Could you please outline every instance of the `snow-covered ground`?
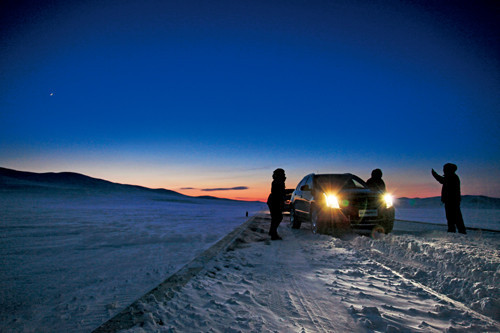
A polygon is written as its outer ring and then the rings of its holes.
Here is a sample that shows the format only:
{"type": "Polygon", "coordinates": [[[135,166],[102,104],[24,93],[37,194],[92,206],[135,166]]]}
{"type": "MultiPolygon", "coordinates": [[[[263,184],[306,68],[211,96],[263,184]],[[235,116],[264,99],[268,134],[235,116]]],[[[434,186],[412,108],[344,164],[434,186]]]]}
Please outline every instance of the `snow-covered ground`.
{"type": "Polygon", "coordinates": [[[323,235],[313,235],[304,224],[301,230],[294,230],[282,224],[279,231],[285,240],[271,242],[266,232],[269,224],[269,219],[256,218],[250,227],[237,239],[236,244],[206,263],[204,270],[167,300],[150,296],[129,309],[135,324],[121,332],[445,332],[500,332],[498,306],[499,242],[497,235],[489,233],[470,232],[468,236],[452,235],[440,230],[433,230],[368,237],[349,235],[341,239],[323,235]]]}
{"type": "Polygon", "coordinates": [[[115,314],[161,282],[236,227],[247,220],[246,213],[253,214],[263,208],[265,204],[197,199],[185,199],[174,196],[151,194],[139,196],[125,193],[118,195],[75,195],[15,194],[0,196],[0,332],[88,332],[115,314]]]}
{"type": "MultiPolygon", "coordinates": [[[[303,332],[332,331],[442,331],[448,328],[467,331],[499,331],[499,259],[500,234],[472,231],[467,236],[446,234],[442,226],[397,222],[394,233],[377,239],[351,235],[342,239],[310,234],[305,222],[301,230],[291,230],[285,221],[279,228],[285,240],[271,243],[267,234],[269,220],[259,216],[231,249],[204,263],[203,271],[193,278],[166,303],[154,299],[141,304],[143,311],[132,315],[137,324],[129,330],[193,332],[206,331],[282,331],[303,332]]],[[[254,214],[264,208],[265,204],[182,198],[154,193],[140,196],[124,193],[120,195],[10,195],[0,197],[0,331],[31,332],[89,332],[116,314],[171,275],[248,219],[244,213],[254,214]]],[[[409,220],[441,222],[428,219],[433,213],[402,211],[409,220]]],[[[493,222],[485,214],[475,211],[476,221],[493,222]]]]}

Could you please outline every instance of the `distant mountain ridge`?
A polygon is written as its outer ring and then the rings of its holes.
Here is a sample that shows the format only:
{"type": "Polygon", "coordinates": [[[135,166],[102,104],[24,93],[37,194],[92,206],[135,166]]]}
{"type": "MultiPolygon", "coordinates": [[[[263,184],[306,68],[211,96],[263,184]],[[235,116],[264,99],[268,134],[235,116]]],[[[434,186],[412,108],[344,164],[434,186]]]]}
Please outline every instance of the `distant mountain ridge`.
{"type": "MultiPolygon", "coordinates": [[[[141,186],[116,183],[72,172],[58,172],[38,173],[21,171],[0,167],[0,190],[25,191],[44,191],[55,190],[64,191],[66,190],[96,192],[126,192],[135,191],[164,194],[181,198],[193,198],[223,200],[234,200],[214,197],[212,196],[199,196],[195,197],[189,196],[167,189],[153,189],[141,186]]],[[[462,196],[462,207],[467,208],[494,209],[500,209],[500,198],[496,198],[484,196],[468,195],[462,196]]],[[[440,197],[418,198],[409,198],[403,197],[397,199],[395,204],[397,208],[435,208],[441,206],[440,197]]]]}
{"type": "Polygon", "coordinates": [[[163,189],[153,189],[136,185],[132,185],[115,183],[106,180],[90,177],[82,174],[70,172],[64,172],[56,173],[52,172],[46,173],[38,173],[21,171],[0,167],[0,189],[9,190],[39,190],[83,190],[107,192],[117,192],[144,191],[183,197],[190,197],[171,190],[163,189]]]}

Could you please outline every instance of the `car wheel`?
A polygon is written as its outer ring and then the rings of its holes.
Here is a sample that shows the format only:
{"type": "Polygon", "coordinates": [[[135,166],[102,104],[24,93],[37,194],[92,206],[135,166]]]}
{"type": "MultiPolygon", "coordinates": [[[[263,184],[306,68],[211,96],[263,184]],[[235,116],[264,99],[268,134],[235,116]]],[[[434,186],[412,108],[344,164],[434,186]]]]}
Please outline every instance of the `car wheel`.
{"type": "Polygon", "coordinates": [[[383,226],[384,226],[384,230],[385,234],[389,234],[393,229],[394,225],[394,220],[389,220],[385,222],[383,226]]]}
{"type": "Polygon", "coordinates": [[[300,229],[301,225],[301,223],[298,218],[296,214],[294,209],[292,207],[290,210],[290,219],[291,227],[294,229],[300,229]]]}
{"type": "Polygon", "coordinates": [[[382,225],[384,229],[385,234],[392,232],[394,225],[395,213],[394,209],[393,209],[386,212],[386,217],[383,222],[382,225]]]}
{"type": "Polygon", "coordinates": [[[381,235],[386,234],[385,228],[381,225],[377,225],[372,229],[371,234],[371,238],[376,239],[380,239],[381,237],[381,235]]]}

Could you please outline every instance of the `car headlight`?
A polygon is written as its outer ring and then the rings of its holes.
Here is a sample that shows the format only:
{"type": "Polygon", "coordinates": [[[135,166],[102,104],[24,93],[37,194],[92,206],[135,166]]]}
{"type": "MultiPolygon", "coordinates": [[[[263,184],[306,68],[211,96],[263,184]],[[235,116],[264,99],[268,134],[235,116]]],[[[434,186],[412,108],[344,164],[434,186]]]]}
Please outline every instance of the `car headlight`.
{"type": "Polygon", "coordinates": [[[339,202],[336,196],[331,194],[328,194],[324,193],[326,204],[327,207],[332,208],[340,208],[339,202]]]}
{"type": "Polygon", "coordinates": [[[392,195],[388,194],[385,194],[383,198],[386,205],[386,208],[389,208],[393,206],[393,199],[392,195]]]}

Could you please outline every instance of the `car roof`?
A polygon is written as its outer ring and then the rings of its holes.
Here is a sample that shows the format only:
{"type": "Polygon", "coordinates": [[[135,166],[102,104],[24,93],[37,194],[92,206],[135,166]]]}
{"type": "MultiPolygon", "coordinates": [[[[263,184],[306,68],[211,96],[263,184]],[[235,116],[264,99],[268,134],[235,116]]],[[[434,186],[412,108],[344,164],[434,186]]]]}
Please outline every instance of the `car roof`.
{"type": "Polygon", "coordinates": [[[362,184],[366,186],[366,184],[364,180],[357,176],[351,173],[335,174],[314,174],[314,173],[310,175],[312,175],[314,179],[323,178],[333,179],[337,179],[340,181],[349,181],[350,179],[354,179],[362,184]]]}
{"type": "Polygon", "coordinates": [[[353,178],[362,182],[363,183],[365,183],[364,180],[357,176],[351,173],[337,173],[325,174],[327,173],[319,174],[311,173],[302,178],[304,179],[311,176],[316,179],[320,177],[330,178],[334,178],[343,179],[345,180],[353,178]]]}
{"type": "Polygon", "coordinates": [[[316,174],[314,173],[311,175],[316,176],[326,176],[330,177],[335,176],[343,177],[350,176],[354,176],[353,174],[349,173],[340,173],[324,174],[316,174]]]}

